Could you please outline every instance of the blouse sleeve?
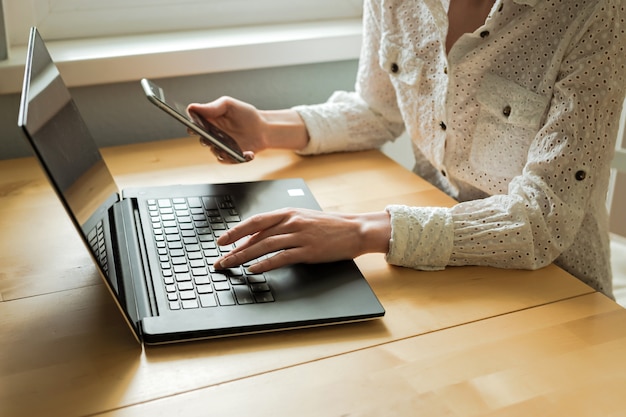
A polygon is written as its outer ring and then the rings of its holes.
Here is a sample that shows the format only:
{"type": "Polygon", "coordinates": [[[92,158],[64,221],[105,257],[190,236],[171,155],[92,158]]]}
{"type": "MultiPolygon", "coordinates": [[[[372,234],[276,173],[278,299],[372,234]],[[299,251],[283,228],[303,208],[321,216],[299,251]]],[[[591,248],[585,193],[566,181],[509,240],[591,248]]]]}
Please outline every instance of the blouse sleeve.
{"type": "Polygon", "coordinates": [[[511,181],[506,194],[460,203],[449,209],[396,206],[388,206],[392,222],[392,238],[387,259],[389,263],[421,269],[440,269],[447,265],[486,265],[507,268],[537,269],[550,263],[571,246],[585,244],[576,240],[582,227],[597,230],[598,225],[586,223],[603,221],[587,214],[604,210],[609,173],[626,85],[625,72],[626,63],[624,22],[626,18],[623,5],[616,1],[600,2],[575,41],[570,46],[561,63],[545,123],[533,140],[522,174],[511,181]]]}
{"type": "Polygon", "coordinates": [[[395,91],[389,80],[388,74],[383,71],[378,63],[380,31],[377,8],[369,0],[365,2],[363,15],[363,39],[355,92],[335,92],[326,103],[321,104],[294,107],[304,121],[310,137],[309,145],[298,153],[305,154],[313,154],[340,151],[352,151],[376,148],[388,141],[397,139],[404,129],[404,123],[397,105],[395,91]]]}

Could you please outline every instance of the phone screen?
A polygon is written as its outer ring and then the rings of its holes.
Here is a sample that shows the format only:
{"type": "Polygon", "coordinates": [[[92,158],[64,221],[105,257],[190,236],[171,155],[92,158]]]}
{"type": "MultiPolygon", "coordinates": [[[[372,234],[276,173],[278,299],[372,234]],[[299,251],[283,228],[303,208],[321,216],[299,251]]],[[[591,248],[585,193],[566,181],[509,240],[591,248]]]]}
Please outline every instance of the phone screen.
{"type": "Polygon", "coordinates": [[[233,159],[238,162],[247,162],[242,151],[235,140],[225,132],[202,118],[188,112],[185,106],[178,101],[166,95],[163,89],[151,81],[143,78],[141,82],[144,91],[151,102],[201,136],[206,139],[212,144],[227,153],[233,159]]]}

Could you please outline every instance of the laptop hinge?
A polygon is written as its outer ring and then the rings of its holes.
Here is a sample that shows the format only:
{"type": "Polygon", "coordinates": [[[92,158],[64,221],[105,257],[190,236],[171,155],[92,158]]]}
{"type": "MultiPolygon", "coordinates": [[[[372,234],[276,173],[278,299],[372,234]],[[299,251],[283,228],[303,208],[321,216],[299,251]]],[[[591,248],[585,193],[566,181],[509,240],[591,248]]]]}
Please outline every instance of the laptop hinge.
{"type": "Polygon", "coordinates": [[[114,226],[118,248],[118,266],[121,274],[126,296],[124,301],[129,311],[136,311],[139,323],[143,317],[156,315],[153,291],[147,283],[144,265],[145,251],[141,243],[137,228],[134,208],[130,199],[124,199],[113,207],[114,226]]]}

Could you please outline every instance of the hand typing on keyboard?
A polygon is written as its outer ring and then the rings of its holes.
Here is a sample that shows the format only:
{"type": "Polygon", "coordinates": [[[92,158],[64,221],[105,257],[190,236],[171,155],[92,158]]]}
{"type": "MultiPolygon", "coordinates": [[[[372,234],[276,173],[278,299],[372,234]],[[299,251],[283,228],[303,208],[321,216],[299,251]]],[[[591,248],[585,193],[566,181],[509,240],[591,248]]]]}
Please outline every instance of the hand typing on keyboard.
{"type": "Polygon", "coordinates": [[[216,268],[214,262],[219,256],[232,250],[234,246],[230,244],[220,245],[215,241],[217,237],[232,225],[240,221],[239,215],[232,199],[227,196],[198,197],[150,200],[146,203],[154,234],[163,285],[170,310],[205,308],[274,302],[270,286],[264,274],[248,274],[245,267],[216,268]]]}
{"type": "Polygon", "coordinates": [[[219,269],[243,265],[252,260],[276,252],[274,256],[262,259],[247,268],[252,273],[261,273],[287,265],[297,263],[319,263],[350,259],[365,253],[376,252],[387,253],[391,230],[389,216],[386,211],[373,213],[357,214],[327,213],[313,210],[288,208],[254,216],[226,231],[216,240],[219,245],[237,244],[236,248],[216,260],[215,267],[219,269]]]}

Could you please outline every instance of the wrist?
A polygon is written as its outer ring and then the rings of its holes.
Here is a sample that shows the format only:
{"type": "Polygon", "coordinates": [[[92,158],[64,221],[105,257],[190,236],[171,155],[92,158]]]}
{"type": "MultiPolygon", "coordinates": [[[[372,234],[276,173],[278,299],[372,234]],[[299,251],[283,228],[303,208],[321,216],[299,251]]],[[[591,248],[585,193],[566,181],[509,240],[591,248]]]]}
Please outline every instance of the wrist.
{"type": "Polygon", "coordinates": [[[360,231],[361,251],[362,254],[369,253],[388,253],[392,230],[391,225],[391,220],[388,212],[384,211],[380,212],[362,214],[360,231]]]}
{"type": "Polygon", "coordinates": [[[263,123],[263,135],[264,143],[266,148],[275,148],[296,150],[300,150],[307,146],[309,139],[308,132],[303,120],[295,110],[288,109],[284,110],[258,111],[263,123]]]}

